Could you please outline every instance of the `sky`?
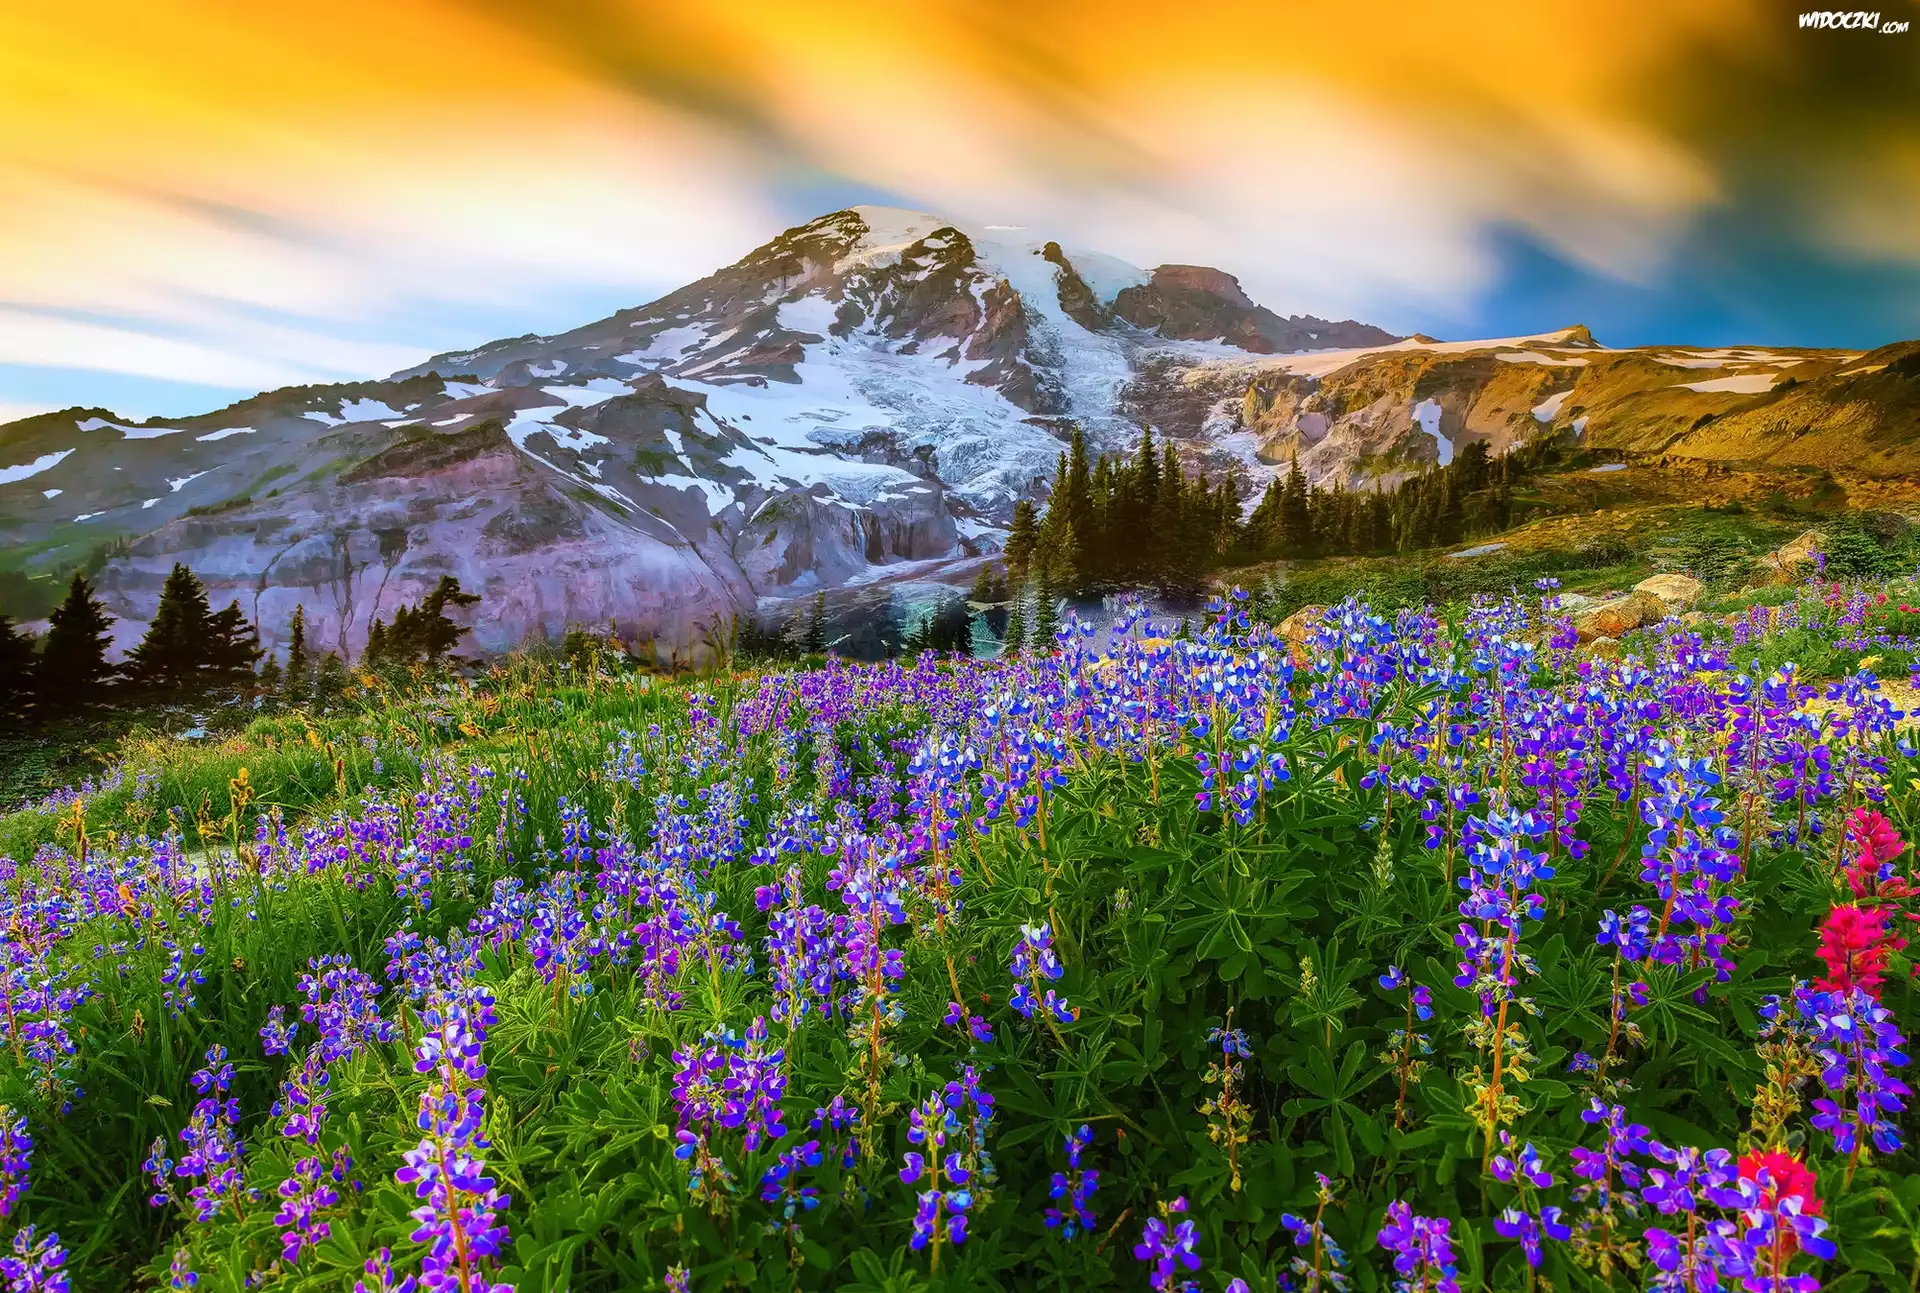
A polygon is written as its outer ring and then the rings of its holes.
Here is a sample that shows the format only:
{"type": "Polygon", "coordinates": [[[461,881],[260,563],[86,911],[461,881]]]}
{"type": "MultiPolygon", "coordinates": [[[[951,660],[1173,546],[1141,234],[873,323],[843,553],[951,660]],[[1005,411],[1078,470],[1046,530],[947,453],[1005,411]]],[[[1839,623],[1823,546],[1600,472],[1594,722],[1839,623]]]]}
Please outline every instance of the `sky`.
{"type": "MultiPolygon", "coordinates": [[[[560,330],[656,297],[822,212],[873,201],[1009,225],[1136,262],[1217,264],[1270,307],[1452,338],[1512,335],[1584,322],[1607,344],[1743,342],[1867,347],[1920,334],[1920,31],[1801,30],[1795,0],[1591,0],[1575,6],[1488,0],[1181,0],[951,0],[938,4],[797,0],[331,0],[319,6],[204,0],[69,0],[0,6],[0,419],[78,404],[138,417],[205,411],[267,387],[370,378],[499,336],[560,330]]],[[[1878,0],[1887,23],[1920,20],[1917,0],[1878,0]]]]}

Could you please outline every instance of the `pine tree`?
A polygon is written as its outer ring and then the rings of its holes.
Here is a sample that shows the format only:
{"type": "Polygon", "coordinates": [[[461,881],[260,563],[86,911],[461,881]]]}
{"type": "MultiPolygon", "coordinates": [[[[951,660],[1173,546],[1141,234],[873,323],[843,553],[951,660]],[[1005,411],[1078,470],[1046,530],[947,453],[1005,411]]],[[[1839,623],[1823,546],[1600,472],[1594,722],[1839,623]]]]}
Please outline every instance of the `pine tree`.
{"type": "Polygon", "coordinates": [[[17,627],[10,616],[0,612],[0,719],[16,720],[24,715],[32,695],[35,660],[33,639],[17,627]]]}
{"type": "Polygon", "coordinates": [[[1043,568],[1036,582],[1036,604],[1031,636],[1033,649],[1040,654],[1049,654],[1055,649],[1055,639],[1059,626],[1055,589],[1049,571],[1043,568]]]}
{"type": "Polygon", "coordinates": [[[1283,487],[1277,518],[1276,548],[1282,557],[1299,558],[1311,555],[1313,545],[1309,494],[1305,478],[1295,453],[1283,487]]]}
{"type": "Polygon", "coordinates": [[[306,640],[306,621],[303,604],[297,604],[289,624],[289,639],[287,661],[285,669],[285,689],[288,697],[297,701],[306,695],[311,667],[306,640]]]}
{"type": "Polygon", "coordinates": [[[39,702],[50,709],[77,709],[98,700],[101,688],[117,671],[106,659],[112,620],[83,574],[75,574],[64,602],[49,616],[49,627],[35,674],[39,702]]]}
{"type": "Polygon", "coordinates": [[[992,566],[983,564],[976,573],[976,577],[969,593],[968,600],[977,609],[984,610],[994,602],[992,566]]]}
{"type": "Polygon", "coordinates": [[[826,605],[825,592],[817,592],[811,606],[803,641],[803,649],[806,654],[815,655],[824,654],[827,645],[826,624],[826,605]]]}
{"type": "Polygon", "coordinates": [[[165,580],[154,616],[138,646],[128,655],[125,670],[129,677],[140,684],[176,691],[200,685],[210,666],[212,615],[204,585],[184,564],[176,563],[165,580]]]}
{"type": "Polygon", "coordinates": [[[1028,577],[1037,542],[1039,524],[1035,507],[1031,500],[1021,498],[1016,503],[1004,551],[1008,576],[1016,582],[1022,582],[1028,577]]]}
{"type": "Polygon", "coordinates": [[[1002,643],[1002,656],[1018,655],[1026,646],[1026,617],[1024,609],[1024,595],[1015,598],[1009,612],[1002,643]]]}
{"type": "Polygon", "coordinates": [[[315,675],[314,700],[324,704],[332,701],[344,692],[348,679],[346,667],[338,655],[329,651],[321,659],[315,675]]]}
{"type": "Polygon", "coordinates": [[[363,650],[360,662],[363,668],[370,669],[379,668],[387,662],[387,627],[377,615],[369,626],[367,638],[363,650]]]}
{"type": "Polygon", "coordinates": [[[414,634],[418,640],[418,652],[429,664],[440,664],[461,638],[471,632],[469,628],[455,624],[445,613],[449,607],[468,608],[481,602],[481,596],[462,591],[458,578],[451,576],[442,576],[431,593],[420,605],[415,617],[414,634]]]}
{"type": "Polygon", "coordinates": [[[209,679],[219,686],[239,686],[252,680],[255,668],[263,653],[256,628],[246,619],[236,599],[212,617],[209,627],[206,666],[209,679]]]}

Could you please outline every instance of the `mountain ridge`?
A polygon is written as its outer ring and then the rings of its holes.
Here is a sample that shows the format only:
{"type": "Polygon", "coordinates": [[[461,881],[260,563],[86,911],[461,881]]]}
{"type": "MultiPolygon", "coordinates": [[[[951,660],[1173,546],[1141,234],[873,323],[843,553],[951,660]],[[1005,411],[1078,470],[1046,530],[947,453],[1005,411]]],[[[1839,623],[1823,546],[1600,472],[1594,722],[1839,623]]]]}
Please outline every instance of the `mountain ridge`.
{"type": "Polygon", "coordinates": [[[452,573],[484,597],[475,639],[490,651],[593,623],[679,659],[763,601],[965,567],[996,550],[1016,500],[1042,496],[1070,430],[1078,427],[1094,453],[1127,453],[1149,425],[1193,467],[1237,477],[1248,503],[1296,456],[1314,482],[1380,488],[1449,458],[1458,444],[1481,440],[1496,454],[1543,433],[1633,452],[1813,458],[1841,451],[1880,470],[1906,470],[1912,438],[1891,425],[1911,409],[1906,349],[1875,365],[1856,352],[1776,348],[1604,347],[1582,328],[1464,343],[1397,337],[1369,324],[1284,315],[1253,302],[1228,271],[1176,263],[1149,270],[1003,226],[968,227],[925,212],[869,207],[830,213],[786,231],[727,266],[657,299],[553,335],[528,334],[442,354],[381,379],[268,391],[203,415],[130,423],[101,408],[59,411],[0,426],[0,545],[29,570],[67,568],[108,539],[125,544],[99,578],[124,640],[138,633],[172,561],[186,561],[221,599],[239,596],[271,643],[299,603],[316,644],[355,655],[370,623],[452,573]]]}

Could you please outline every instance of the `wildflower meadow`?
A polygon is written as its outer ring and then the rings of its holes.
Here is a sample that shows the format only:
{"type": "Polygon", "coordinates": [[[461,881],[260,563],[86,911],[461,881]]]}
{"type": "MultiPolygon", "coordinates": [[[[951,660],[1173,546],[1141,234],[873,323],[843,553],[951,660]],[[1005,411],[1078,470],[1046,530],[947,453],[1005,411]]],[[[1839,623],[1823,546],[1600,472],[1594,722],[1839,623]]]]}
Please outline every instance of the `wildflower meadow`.
{"type": "MultiPolygon", "coordinates": [[[[1226,595],[1187,633],[1131,604],[1101,631],[1070,620],[1045,651],[661,679],[528,664],[376,695],[345,715],[274,714],[223,744],[152,760],[0,820],[6,923],[0,1082],[0,1277],[11,1291],[152,1289],[474,1293],[546,1290],[1408,1290],[1869,1290],[1920,1282],[1920,1188],[1907,1122],[1916,769],[1908,726],[1869,662],[1815,672],[1779,656],[1783,618],[1762,607],[1735,627],[1663,625],[1609,658],[1580,655],[1549,589],[1442,614],[1341,603],[1291,641],[1226,595]]],[[[1866,604],[1819,595],[1790,633],[1865,640],[1866,604]]]]}

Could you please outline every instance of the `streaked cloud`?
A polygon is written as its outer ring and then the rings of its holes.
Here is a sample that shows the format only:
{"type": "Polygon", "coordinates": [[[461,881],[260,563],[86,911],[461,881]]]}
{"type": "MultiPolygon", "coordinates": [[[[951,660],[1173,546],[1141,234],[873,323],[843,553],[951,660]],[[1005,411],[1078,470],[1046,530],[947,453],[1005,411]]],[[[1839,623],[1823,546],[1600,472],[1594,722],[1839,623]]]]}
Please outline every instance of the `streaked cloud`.
{"type": "Polygon", "coordinates": [[[1920,201],[1919,38],[1799,32],[1779,6],[1754,0],[1519,6],[1465,0],[1364,7],[1328,1],[890,5],[871,0],[748,0],[699,6],[619,0],[347,0],[323,6],[247,6],[225,0],[85,0],[0,11],[0,252],[0,364],[115,373],[243,391],[269,383],[366,377],[499,332],[576,322],[564,310],[634,303],[706,272],[815,210],[794,208],[791,193],[882,193],[954,216],[1030,226],[1149,265],[1174,260],[1220,263],[1276,308],[1372,318],[1401,328],[1475,319],[1479,301],[1512,279],[1505,256],[1516,238],[1593,279],[1658,290],[1708,218],[1766,227],[1775,254],[1839,263],[1920,265],[1920,201]]]}

